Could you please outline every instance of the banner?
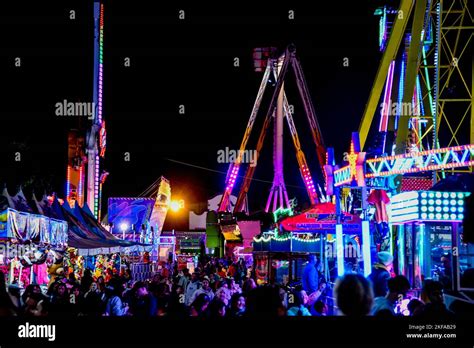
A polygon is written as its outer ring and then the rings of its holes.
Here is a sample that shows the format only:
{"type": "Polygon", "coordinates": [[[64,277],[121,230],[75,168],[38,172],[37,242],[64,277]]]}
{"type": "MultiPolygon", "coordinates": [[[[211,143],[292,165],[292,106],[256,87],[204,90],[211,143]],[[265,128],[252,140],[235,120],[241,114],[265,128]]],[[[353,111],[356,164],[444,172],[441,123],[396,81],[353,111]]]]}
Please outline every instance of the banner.
{"type": "Polygon", "coordinates": [[[142,225],[146,225],[146,221],[150,219],[153,208],[155,204],[155,199],[149,198],[133,198],[113,197],[108,200],[108,221],[112,226],[111,232],[114,234],[128,234],[132,231],[140,232],[142,229],[142,225]]]}

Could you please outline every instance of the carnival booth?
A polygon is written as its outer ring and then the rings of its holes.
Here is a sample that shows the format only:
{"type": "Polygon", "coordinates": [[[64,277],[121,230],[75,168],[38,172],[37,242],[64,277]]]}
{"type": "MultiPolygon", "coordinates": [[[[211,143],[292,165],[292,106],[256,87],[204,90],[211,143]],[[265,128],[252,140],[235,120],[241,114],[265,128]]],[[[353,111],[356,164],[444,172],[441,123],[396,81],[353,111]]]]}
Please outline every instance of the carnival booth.
{"type": "Polygon", "coordinates": [[[41,215],[18,211],[14,209],[8,208],[0,213],[0,268],[7,276],[7,280],[9,284],[17,284],[21,287],[25,287],[31,283],[35,283],[41,285],[45,285],[49,282],[47,261],[49,252],[55,250],[57,254],[63,253],[67,246],[68,238],[68,225],[66,221],[51,218],[41,215]]]}
{"type": "Polygon", "coordinates": [[[460,278],[466,269],[474,268],[474,245],[462,243],[460,238],[463,231],[464,207],[465,198],[469,196],[469,192],[412,191],[411,191],[406,191],[392,197],[391,212],[391,223],[397,227],[397,259],[398,273],[406,276],[415,289],[421,289],[423,278],[431,278],[439,280],[444,284],[446,289],[457,291],[462,290],[460,278]]]}
{"type": "Polygon", "coordinates": [[[322,264],[326,279],[333,280],[337,276],[338,266],[347,271],[359,271],[364,265],[364,261],[371,258],[363,258],[361,249],[370,254],[370,239],[366,248],[362,244],[362,220],[357,216],[343,212],[342,224],[344,233],[340,237],[340,246],[338,250],[337,235],[336,206],[331,203],[321,203],[306,211],[294,216],[288,216],[278,222],[278,232],[269,232],[255,238],[253,244],[254,267],[256,271],[256,275],[258,283],[276,283],[283,284],[300,280],[302,271],[307,260],[308,254],[315,254],[322,264]]]}

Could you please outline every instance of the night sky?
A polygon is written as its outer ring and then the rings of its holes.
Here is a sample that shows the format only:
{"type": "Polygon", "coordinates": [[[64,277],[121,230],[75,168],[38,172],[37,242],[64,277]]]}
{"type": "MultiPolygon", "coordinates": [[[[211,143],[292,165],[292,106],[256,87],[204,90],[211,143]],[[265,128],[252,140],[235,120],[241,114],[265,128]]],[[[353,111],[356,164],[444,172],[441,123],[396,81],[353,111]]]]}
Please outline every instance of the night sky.
{"type": "MultiPolygon", "coordinates": [[[[252,51],[254,47],[275,46],[282,49],[291,42],[295,44],[309,87],[326,146],[334,146],[338,163],[349,146],[351,132],[357,130],[381,56],[378,47],[378,18],[372,14],[382,1],[333,1],[324,6],[317,2],[307,2],[303,5],[244,5],[238,2],[217,5],[175,2],[151,7],[140,2],[115,2],[105,2],[104,100],[103,113],[108,132],[105,168],[110,174],[104,187],[104,196],[137,196],[162,175],[171,180],[173,194],[182,197],[189,204],[201,202],[223,191],[225,175],[213,171],[227,171],[227,165],[217,163],[217,151],[226,147],[238,149],[263,75],[253,71],[252,51]],[[179,161],[210,169],[206,171],[167,160],[179,161]],[[179,9],[185,10],[186,20],[178,20],[179,9]],[[288,10],[295,10],[295,20],[288,20],[288,10]],[[179,104],[185,105],[185,115],[178,114],[179,104]],[[124,152],[130,152],[131,162],[124,161],[124,152]],[[124,67],[125,57],[130,57],[131,67],[124,67]],[[234,57],[240,57],[240,67],[234,67],[234,57]],[[349,67],[343,67],[343,57],[349,57],[349,67]]],[[[64,101],[92,102],[93,54],[93,2],[69,1],[46,1],[34,5],[0,3],[0,71],[1,163],[0,181],[7,183],[12,195],[16,185],[23,182],[27,193],[46,185],[63,197],[65,185],[68,128],[87,128],[88,119],[77,117],[57,117],[54,112],[56,103],[64,101]],[[21,162],[14,162],[14,155],[18,150],[22,156],[21,162]],[[21,67],[15,67],[15,57],[21,57],[21,67]],[[75,10],[75,20],[70,19],[70,10],[75,10]]],[[[270,129],[254,178],[270,182],[255,182],[250,189],[251,208],[258,211],[265,203],[273,176],[270,129]]],[[[317,170],[316,154],[291,73],[286,84],[290,104],[295,106],[294,118],[311,170],[317,170]]],[[[301,203],[307,201],[288,130],[285,124],[285,177],[290,198],[297,196],[301,203]]],[[[257,122],[249,147],[255,146],[261,122],[257,122]]]]}

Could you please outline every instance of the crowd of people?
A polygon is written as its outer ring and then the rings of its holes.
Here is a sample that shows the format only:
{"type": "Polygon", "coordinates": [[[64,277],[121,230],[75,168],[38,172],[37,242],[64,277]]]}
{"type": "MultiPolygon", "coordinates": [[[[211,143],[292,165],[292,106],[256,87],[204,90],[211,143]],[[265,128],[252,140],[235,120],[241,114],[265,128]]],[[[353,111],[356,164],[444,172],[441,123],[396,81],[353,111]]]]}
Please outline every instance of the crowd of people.
{"type": "Polygon", "coordinates": [[[348,274],[338,279],[333,287],[329,286],[321,272],[321,264],[315,256],[310,256],[302,274],[301,284],[290,288],[269,284],[257,286],[243,260],[233,261],[229,259],[209,258],[192,272],[187,269],[178,270],[176,264],[167,264],[150,279],[143,281],[134,281],[128,272],[121,276],[110,273],[108,277],[93,277],[91,270],[86,270],[79,281],[73,272],[66,277],[56,279],[44,292],[39,285],[31,284],[22,293],[16,285],[6,286],[4,274],[0,272],[0,316],[55,316],[60,317],[83,316],[129,316],[140,317],[163,316],[181,318],[190,316],[210,318],[231,317],[321,316],[330,315],[342,315],[356,317],[372,315],[377,316],[409,315],[428,318],[450,318],[455,315],[444,303],[443,286],[439,281],[425,280],[420,298],[411,298],[406,295],[411,291],[409,281],[403,275],[392,276],[388,270],[393,257],[382,252],[368,279],[358,274],[348,274]]]}

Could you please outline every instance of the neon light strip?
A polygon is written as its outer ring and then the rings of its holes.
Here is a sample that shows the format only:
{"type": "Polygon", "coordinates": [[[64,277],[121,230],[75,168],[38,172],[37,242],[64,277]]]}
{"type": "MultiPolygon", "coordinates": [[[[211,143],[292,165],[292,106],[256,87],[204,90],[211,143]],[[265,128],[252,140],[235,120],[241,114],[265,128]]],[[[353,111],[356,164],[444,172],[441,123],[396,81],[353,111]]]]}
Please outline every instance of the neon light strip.
{"type": "Polygon", "coordinates": [[[424,274],[424,268],[425,250],[424,246],[425,240],[425,226],[424,224],[420,224],[419,226],[420,240],[419,259],[418,257],[420,268],[421,275],[422,274],[424,274]]]}
{"type": "Polygon", "coordinates": [[[386,132],[388,125],[388,118],[391,113],[391,94],[392,88],[393,76],[395,61],[392,61],[389,67],[387,80],[385,86],[383,102],[384,107],[382,109],[379,127],[379,132],[386,132]]]}
{"type": "Polygon", "coordinates": [[[372,267],[371,263],[370,242],[370,228],[369,221],[364,220],[363,222],[362,220],[362,250],[363,256],[364,272],[364,276],[367,277],[371,272],[371,267],[372,267]]]}
{"type": "Polygon", "coordinates": [[[393,210],[392,211],[392,217],[396,218],[395,217],[407,215],[414,213],[418,213],[419,212],[419,208],[418,205],[411,207],[393,210]]]}
{"type": "Polygon", "coordinates": [[[67,167],[66,190],[66,196],[68,200],[70,197],[70,187],[71,171],[71,167],[69,164],[67,167]]]}
{"type": "Polygon", "coordinates": [[[342,224],[336,224],[336,241],[337,263],[337,270],[338,276],[342,276],[345,272],[344,267],[344,252],[343,233],[343,229],[342,224]]]}
{"type": "Polygon", "coordinates": [[[404,201],[390,204],[393,211],[394,210],[405,208],[408,208],[414,206],[418,206],[419,202],[418,200],[411,200],[409,201],[404,201]]]}
{"type": "Polygon", "coordinates": [[[414,214],[403,215],[397,216],[392,218],[391,222],[394,223],[401,222],[405,222],[419,219],[419,214],[417,213],[412,213],[414,214]]]}
{"type": "Polygon", "coordinates": [[[81,165],[79,171],[79,175],[78,192],[78,201],[80,205],[83,205],[83,200],[82,202],[83,196],[83,179],[84,181],[83,174],[83,165],[81,165]]]}
{"type": "Polygon", "coordinates": [[[452,147],[429,150],[422,151],[414,154],[409,153],[405,154],[391,156],[381,157],[370,159],[365,162],[369,163],[373,163],[385,161],[390,161],[398,159],[407,158],[413,158],[421,156],[436,154],[441,153],[447,153],[451,151],[455,151],[474,150],[474,144],[470,144],[468,145],[463,145],[452,147]]]}
{"type": "Polygon", "coordinates": [[[94,212],[96,217],[98,217],[98,208],[99,196],[99,160],[100,162],[99,156],[100,155],[96,154],[95,171],[94,190],[94,212]]]}
{"type": "Polygon", "coordinates": [[[398,194],[391,198],[392,202],[392,203],[397,202],[403,201],[404,200],[408,200],[415,199],[419,197],[419,195],[418,191],[407,191],[398,194]]]}
{"type": "Polygon", "coordinates": [[[401,107],[403,99],[404,76],[405,72],[405,54],[403,54],[403,57],[401,62],[400,75],[399,84],[398,99],[398,103],[397,114],[395,118],[395,129],[399,128],[398,127],[398,117],[400,117],[400,112],[403,108],[401,107]]]}
{"type": "Polygon", "coordinates": [[[101,5],[100,12],[100,16],[99,23],[100,21],[99,38],[99,71],[98,82],[99,86],[98,91],[98,117],[96,121],[97,125],[102,123],[102,107],[103,85],[103,46],[104,22],[103,18],[104,14],[104,8],[102,3],[101,5]]]}
{"type": "Polygon", "coordinates": [[[474,155],[474,144],[458,146],[453,147],[422,151],[417,153],[409,153],[400,155],[381,157],[367,160],[367,169],[366,178],[391,175],[435,170],[469,166],[474,165],[474,160],[468,160],[469,154],[474,155]],[[427,157],[422,159],[424,165],[419,165],[419,157],[427,157]],[[458,154],[457,152],[463,152],[458,154]],[[431,164],[433,162],[436,164],[431,164]]]}

